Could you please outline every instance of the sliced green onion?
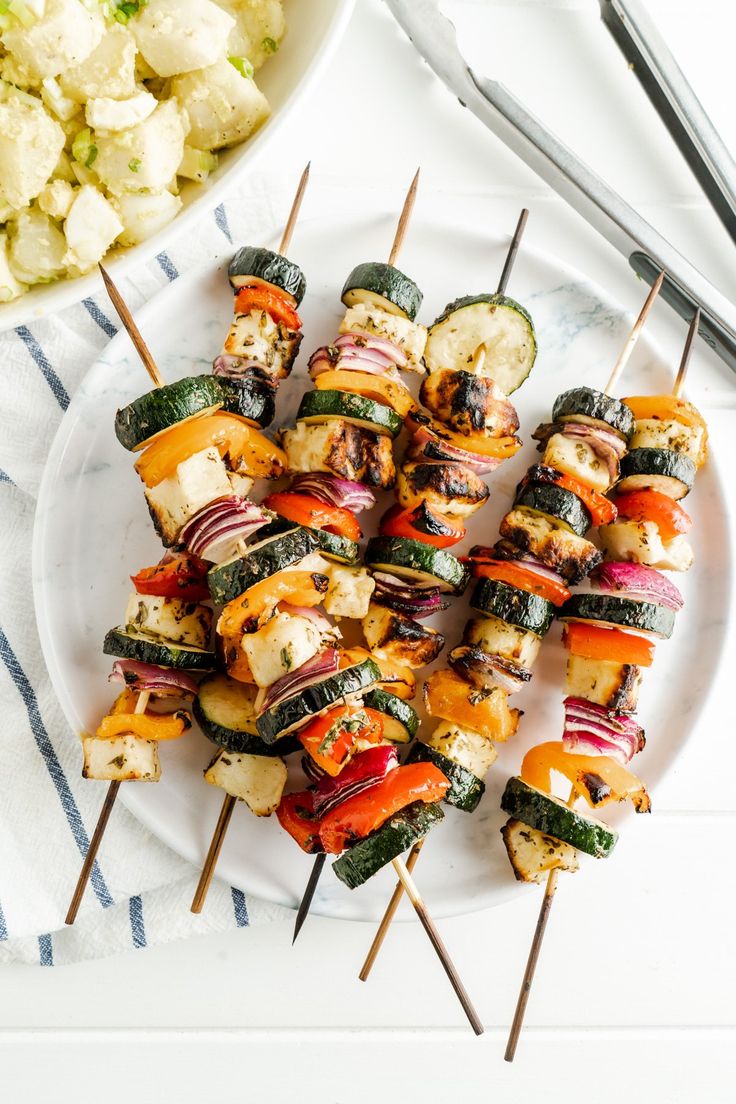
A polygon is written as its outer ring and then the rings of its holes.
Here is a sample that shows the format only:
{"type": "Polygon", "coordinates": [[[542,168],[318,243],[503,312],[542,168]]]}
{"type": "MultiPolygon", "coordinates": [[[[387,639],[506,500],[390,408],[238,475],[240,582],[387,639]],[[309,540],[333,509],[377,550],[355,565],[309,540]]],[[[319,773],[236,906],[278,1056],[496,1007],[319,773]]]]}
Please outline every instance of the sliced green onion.
{"type": "Polygon", "coordinates": [[[262,49],[268,53],[276,53],[279,47],[278,44],[272,37],[267,37],[262,40],[262,49]]]}
{"type": "Polygon", "coordinates": [[[228,60],[243,77],[248,79],[252,79],[254,72],[254,68],[246,57],[229,56],[228,60]]]}
{"type": "Polygon", "coordinates": [[[137,158],[133,158],[128,162],[128,167],[131,172],[136,173],[140,170],[141,164],[141,160],[137,158]]]}
{"type": "Polygon", "coordinates": [[[92,140],[92,133],[89,128],[85,128],[76,135],[71,148],[72,155],[77,162],[87,168],[91,168],[98,154],[98,149],[92,140]]]}

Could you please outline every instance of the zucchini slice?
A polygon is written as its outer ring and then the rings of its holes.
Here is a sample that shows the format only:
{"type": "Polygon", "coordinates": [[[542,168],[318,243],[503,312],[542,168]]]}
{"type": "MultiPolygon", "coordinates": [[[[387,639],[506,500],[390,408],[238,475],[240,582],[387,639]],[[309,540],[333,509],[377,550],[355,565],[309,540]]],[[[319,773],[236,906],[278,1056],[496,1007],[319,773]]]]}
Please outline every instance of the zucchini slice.
{"type": "Polygon", "coordinates": [[[601,422],[615,430],[628,441],[634,432],[635,422],[632,412],[624,403],[604,393],[588,387],[579,387],[567,391],[558,396],[553,406],[552,421],[576,421],[586,424],[601,422]]]}
{"type": "Polygon", "coordinates": [[[293,527],[282,533],[267,538],[247,548],[245,556],[237,557],[211,568],[208,573],[207,580],[212,600],[219,605],[225,605],[257,583],[298,562],[319,549],[319,543],[315,531],[300,527],[293,527]]]}
{"type": "Polygon", "coordinates": [[[408,538],[374,537],[367,544],[364,560],[365,564],[374,570],[378,570],[417,582],[435,583],[443,592],[460,594],[464,592],[469,580],[469,571],[457,558],[444,550],[408,538]]]}
{"type": "MultiPolygon", "coordinates": [[[[318,542],[318,551],[325,557],[334,561],[350,566],[357,564],[360,558],[360,547],[357,543],[345,537],[320,529],[304,526],[306,530],[314,536],[318,542]]],[[[293,530],[296,523],[278,516],[275,520],[259,530],[259,535],[263,538],[293,530]]]]}
{"type": "Polygon", "coordinates": [[[333,864],[332,868],[337,877],[352,890],[367,881],[384,866],[403,853],[432,829],[445,816],[439,803],[433,804],[415,802],[395,814],[375,832],[356,843],[342,854],[333,864]]]}
{"type": "Polygon", "coordinates": [[[419,742],[414,745],[405,762],[429,762],[436,766],[451,783],[443,798],[447,804],[466,812],[473,812],[477,807],[485,791],[485,783],[467,769],[428,745],[419,742]]]}
{"type": "Polygon", "coordinates": [[[168,644],[157,638],[118,627],[108,631],[103,642],[103,653],[121,658],[130,659],[169,668],[198,671],[211,671],[217,666],[214,652],[197,648],[168,644]]]}
{"type": "Polygon", "coordinates": [[[407,318],[414,322],[424,297],[416,284],[398,269],[384,262],[365,262],[355,267],[346,280],[341,295],[342,301],[348,308],[364,303],[407,318]]]}
{"type": "Polygon", "coordinates": [[[692,488],[697,470],[696,466],[690,458],[673,450],[649,448],[639,448],[631,450],[620,462],[620,479],[616,487],[617,492],[625,492],[644,489],[656,490],[677,500],[686,496],[692,488]]]}
{"type": "Polygon", "coordinates": [[[137,451],[148,445],[156,435],[188,419],[211,413],[223,404],[223,396],[218,380],[209,374],[192,377],[188,377],[141,395],[130,404],[118,410],[115,417],[115,433],[121,445],[131,451],[137,451]]]}
{"type": "Polygon", "coordinates": [[[551,625],[555,614],[555,605],[542,597],[500,581],[488,579],[480,579],[476,585],[470,599],[471,608],[483,614],[492,616],[539,637],[544,637],[551,625]]]}
{"type": "Polygon", "coordinates": [[[257,718],[257,732],[266,743],[271,744],[307,723],[321,713],[342,701],[349,695],[356,695],[381,680],[380,668],[371,660],[364,661],[337,672],[268,710],[257,718]]]}
{"type": "Polygon", "coordinates": [[[334,390],[315,390],[304,393],[295,419],[310,424],[319,424],[336,417],[352,423],[357,426],[377,433],[397,437],[403,426],[403,420],[391,407],[358,394],[334,390]]]}
{"type": "Polygon", "coordinates": [[[618,839],[618,833],[598,819],[580,813],[570,808],[559,799],[531,786],[518,777],[512,777],[508,781],[501,800],[501,808],[512,817],[543,833],[547,834],[596,858],[606,857],[613,851],[618,839]]]}
{"type": "Polygon", "coordinates": [[[516,390],[530,374],[536,357],[537,347],[534,325],[528,312],[514,300],[502,295],[484,294],[476,296],[465,296],[449,304],[429,329],[424,359],[430,373],[443,368],[470,370],[479,347],[485,344],[487,351],[486,358],[479,374],[493,379],[507,395],[516,390]]]}
{"type": "Polygon", "coordinates": [[[238,250],[229,264],[228,274],[231,285],[236,290],[249,284],[252,278],[271,284],[292,296],[297,307],[303,298],[306,288],[306,280],[300,267],[282,255],[261,247],[245,246],[238,250]]]}
{"type": "Polygon", "coordinates": [[[234,753],[270,756],[279,756],[302,750],[302,746],[296,738],[288,737],[269,746],[257,735],[255,704],[258,688],[253,685],[241,683],[221,673],[217,673],[204,679],[200,685],[198,695],[193,704],[193,713],[203,732],[209,739],[227,751],[234,753]]]}
{"type": "Polygon", "coordinates": [[[675,612],[668,607],[653,603],[640,601],[618,595],[583,593],[574,595],[563,604],[557,616],[563,621],[578,620],[597,623],[605,627],[610,625],[652,634],[665,639],[672,635],[675,622],[675,612]]]}
{"type": "Polygon", "coordinates": [[[565,488],[543,483],[521,483],[517,489],[514,505],[526,507],[535,512],[557,520],[569,530],[583,538],[592,524],[591,515],[579,497],[565,488]]]}
{"type": "Polygon", "coordinates": [[[223,410],[239,416],[256,426],[264,428],[270,425],[275,415],[275,389],[271,381],[252,375],[239,379],[231,379],[227,377],[216,377],[221,393],[223,410]]]}
{"type": "Polygon", "coordinates": [[[417,733],[420,723],[418,714],[408,702],[380,688],[375,688],[364,696],[364,706],[383,714],[384,738],[394,743],[409,743],[417,733]]]}

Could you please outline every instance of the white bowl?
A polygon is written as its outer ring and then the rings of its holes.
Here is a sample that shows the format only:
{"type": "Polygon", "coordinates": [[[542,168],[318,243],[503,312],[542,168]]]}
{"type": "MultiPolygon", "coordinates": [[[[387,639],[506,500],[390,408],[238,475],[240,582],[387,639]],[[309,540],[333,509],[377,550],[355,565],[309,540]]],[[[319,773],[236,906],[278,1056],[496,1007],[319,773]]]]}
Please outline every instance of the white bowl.
{"type": "MultiPolygon", "coordinates": [[[[344,33],[354,5],[353,0],[284,0],[287,23],[287,34],[277,55],[258,72],[258,83],[270,102],[272,112],[267,122],[254,136],[241,145],[221,152],[218,169],[202,184],[188,183],[182,189],[183,208],[173,221],[146,241],[128,249],[114,250],[104,263],[114,278],[120,278],[142,263],[157,255],[186,229],[219,204],[237,179],[246,175],[299,99],[321,75],[344,33]]],[[[15,302],[0,305],[0,332],[7,330],[59,311],[101,290],[103,284],[97,269],[85,276],[33,287],[15,302]]]]}

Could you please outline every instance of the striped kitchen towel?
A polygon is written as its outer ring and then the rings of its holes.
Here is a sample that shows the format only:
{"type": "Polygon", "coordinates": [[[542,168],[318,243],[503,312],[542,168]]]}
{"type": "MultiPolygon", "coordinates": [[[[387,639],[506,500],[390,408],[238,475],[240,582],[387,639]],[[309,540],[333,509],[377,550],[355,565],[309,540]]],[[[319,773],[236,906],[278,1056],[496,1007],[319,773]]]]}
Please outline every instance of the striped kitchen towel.
{"type": "MultiPolygon", "coordinates": [[[[37,636],[31,585],[31,539],[37,492],[51,441],[77,386],[119,325],[108,299],[101,294],[57,315],[0,335],[3,393],[0,415],[0,700],[3,715],[0,742],[0,963],[17,962],[54,965],[288,916],[288,911],[246,897],[240,890],[215,882],[201,917],[188,910],[199,873],[146,831],[118,802],[74,928],[64,928],[64,916],[100,807],[103,789],[81,779],[79,739],[68,727],[50,685],[37,636]]],[[[182,271],[229,253],[231,243],[268,241],[289,201],[291,182],[252,176],[247,193],[203,218],[198,231],[119,284],[133,311],[182,271]]]]}

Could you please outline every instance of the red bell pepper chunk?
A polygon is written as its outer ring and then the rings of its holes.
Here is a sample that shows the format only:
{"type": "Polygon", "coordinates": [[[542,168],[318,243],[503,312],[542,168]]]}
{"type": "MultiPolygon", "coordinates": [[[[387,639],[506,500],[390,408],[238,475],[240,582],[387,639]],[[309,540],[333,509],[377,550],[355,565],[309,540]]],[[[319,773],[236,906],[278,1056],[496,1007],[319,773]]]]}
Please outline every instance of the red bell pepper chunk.
{"type": "Polygon", "coordinates": [[[301,329],[301,321],[295,309],[281,296],[274,291],[259,285],[241,287],[236,296],[234,307],[236,313],[246,314],[253,310],[263,310],[277,323],[281,322],[289,329],[295,331],[301,329]]]}
{"type": "Polygon", "coordinates": [[[680,534],[687,533],[692,526],[692,519],[677,501],[662,492],[647,489],[623,494],[616,499],[619,516],[640,522],[651,521],[655,523],[663,540],[667,541],[680,534]]]}
{"type": "Polygon", "coordinates": [[[284,795],[276,811],[277,818],[283,829],[289,834],[306,853],[315,853],[323,850],[319,835],[319,820],[313,811],[313,794],[309,791],[304,791],[284,795]]]}
{"type": "Polygon", "coordinates": [[[168,598],[177,598],[189,601],[207,600],[211,596],[206,581],[209,564],[190,553],[169,553],[156,565],[144,568],[131,578],[137,593],[168,598]]]}
{"type": "Polygon", "coordinates": [[[466,530],[460,523],[433,510],[424,503],[413,509],[404,509],[398,504],[390,508],[383,517],[379,526],[379,532],[382,536],[407,538],[421,541],[439,548],[450,547],[464,538],[466,530]]]}
{"type": "Polygon", "coordinates": [[[318,717],[298,733],[298,738],[314,762],[333,777],[339,773],[349,757],[356,740],[378,743],[383,736],[383,723],[382,714],[367,708],[336,706],[318,717]],[[358,715],[364,716],[365,721],[359,724],[355,722],[358,715]],[[339,724],[342,719],[344,727],[339,724]]]}
{"type": "Polygon", "coordinates": [[[270,494],[263,500],[263,506],[272,510],[288,520],[304,526],[328,531],[357,542],[362,535],[359,523],[354,514],[348,509],[327,505],[314,496],[297,492],[285,491],[270,494]]]}
{"type": "Polygon", "coordinates": [[[377,829],[396,812],[417,801],[432,803],[440,801],[451,784],[437,767],[429,763],[416,763],[399,767],[390,771],[384,780],[362,793],[345,801],[322,819],[319,832],[324,850],[329,853],[341,853],[350,842],[364,838],[377,829]]]}

